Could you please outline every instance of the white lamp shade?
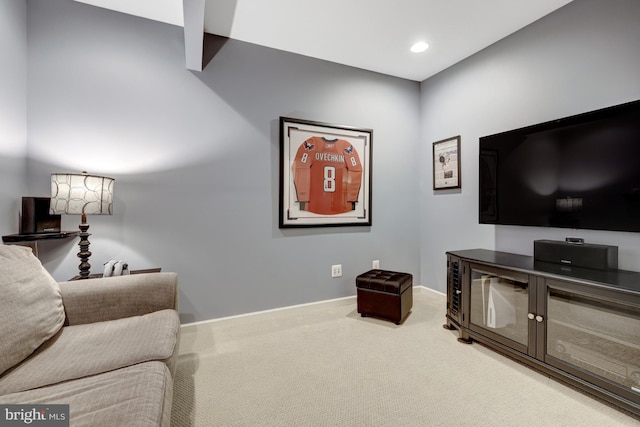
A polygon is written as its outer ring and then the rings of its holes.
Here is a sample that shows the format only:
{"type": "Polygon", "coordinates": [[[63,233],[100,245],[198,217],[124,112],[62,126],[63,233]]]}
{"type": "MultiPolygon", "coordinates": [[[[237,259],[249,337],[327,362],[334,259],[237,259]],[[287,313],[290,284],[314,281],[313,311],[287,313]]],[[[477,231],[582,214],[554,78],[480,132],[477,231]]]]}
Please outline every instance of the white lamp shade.
{"type": "Polygon", "coordinates": [[[113,197],[114,179],[106,177],[89,175],[85,173],[81,174],[55,173],[51,175],[51,191],[50,214],[75,214],[98,215],[111,215],[113,210],[113,197]]]}

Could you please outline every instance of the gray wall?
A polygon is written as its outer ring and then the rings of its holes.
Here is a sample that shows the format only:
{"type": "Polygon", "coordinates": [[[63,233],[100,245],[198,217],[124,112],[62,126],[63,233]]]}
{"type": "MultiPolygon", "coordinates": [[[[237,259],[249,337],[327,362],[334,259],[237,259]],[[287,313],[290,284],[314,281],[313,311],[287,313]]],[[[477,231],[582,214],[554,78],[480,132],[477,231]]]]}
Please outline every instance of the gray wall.
{"type": "Polygon", "coordinates": [[[19,220],[19,199],[24,193],[26,172],[25,165],[25,158],[27,147],[27,81],[26,77],[27,65],[27,41],[26,4],[25,0],[8,0],[0,2],[0,53],[2,65],[0,69],[0,183],[0,235],[12,234],[18,232],[19,220]]]}
{"type": "MultiPolygon", "coordinates": [[[[445,290],[445,250],[480,247],[530,254],[535,238],[565,238],[566,230],[477,225],[477,140],[481,136],[640,98],[639,2],[632,0],[578,0],[419,85],[414,83],[237,41],[228,41],[202,74],[185,70],[182,29],[65,0],[28,0],[28,49],[14,47],[26,44],[24,1],[3,2],[0,11],[2,38],[19,39],[1,52],[14,60],[11,67],[2,69],[13,82],[10,98],[0,98],[0,108],[24,107],[26,57],[28,51],[28,145],[24,145],[26,118],[12,110],[15,120],[0,125],[19,135],[1,146],[0,226],[13,233],[17,220],[6,220],[4,212],[15,213],[25,170],[20,155],[26,148],[28,195],[48,195],[50,172],[86,170],[116,177],[115,216],[90,218],[94,272],[109,258],[126,258],[134,268],[160,267],[180,273],[183,322],[353,295],[355,275],[369,268],[372,259],[381,259],[382,267],[412,272],[416,283],[445,290]],[[373,128],[373,227],[278,230],[278,118],[282,116],[373,128]],[[432,191],[431,143],[455,135],[462,136],[462,190],[432,191]],[[330,264],[343,263],[344,278],[330,279],[330,264]]],[[[44,263],[59,281],[76,274],[76,241],[61,241],[40,246],[44,263]]],[[[574,232],[590,242],[619,244],[621,268],[638,269],[637,233],[574,232]]],[[[78,217],[62,217],[65,229],[77,229],[78,217]]]]}
{"type": "Polygon", "coordinates": [[[478,139],[483,136],[626,102],[640,98],[640,3],[636,0],[575,0],[566,6],[421,84],[422,159],[431,159],[431,142],[459,134],[462,138],[462,190],[435,194],[431,188],[431,168],[421,168],[421,270],[423,283],[439,290],[446,290],[444,251],[478,247],[532,255],[534,239],[564,240],[567,235],[582,237],[588,242],[619,245],[620,268],[637,270],[640,263],[640,235],[636,233],[581,231],[547,228],[478,225],[477,212],[478,139]]]}
{"type": "MultiPolygon", "coordinates": [[[[28,0],[29,73],[28,144],[29,190],[35,195],[48,195],[51,171],[86,171],[116,177],[114,216],[89,216],[93,271],[101,271],[101,264],[111,258],[128,259],[133,269],[159,266],[180,275],[182,320],[186,322],[353,295],[356,275],[370,268],[372,259],[381,259],[381,267],[412,272],[419,284],[419,235],[418,172],[422,165],[416,155],[420,116],[419,84],[237,41],[229,40],[201,74],[185,70],[182,28],[108,11],[68,0],[28,0]],[[362,227],[284,230],[278,229],[279,116],[286,116],[373,129],[373,227],[362,227]],[[343,264],[343,278],[330,278],[330,265],[343,264]]],[[[76,241],[58,242],[40,250],[46,267],[61,281],[77,272],[76,241]]],[[[63,228],[75,230],[80,218],[63,216],[63,228]]]]}

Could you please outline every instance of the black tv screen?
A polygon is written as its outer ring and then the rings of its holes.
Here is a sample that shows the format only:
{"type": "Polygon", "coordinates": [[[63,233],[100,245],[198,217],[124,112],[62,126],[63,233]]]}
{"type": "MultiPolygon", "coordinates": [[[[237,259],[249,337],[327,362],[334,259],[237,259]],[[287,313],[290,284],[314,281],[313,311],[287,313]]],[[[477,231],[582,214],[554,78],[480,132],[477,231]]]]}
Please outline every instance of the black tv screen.
{"type": "Polygon", "coordinates": [[[640,232],[640,100],[633,102],[480,138],[479,181],[479,222],[487,224],[515,225],[640,232]]]}

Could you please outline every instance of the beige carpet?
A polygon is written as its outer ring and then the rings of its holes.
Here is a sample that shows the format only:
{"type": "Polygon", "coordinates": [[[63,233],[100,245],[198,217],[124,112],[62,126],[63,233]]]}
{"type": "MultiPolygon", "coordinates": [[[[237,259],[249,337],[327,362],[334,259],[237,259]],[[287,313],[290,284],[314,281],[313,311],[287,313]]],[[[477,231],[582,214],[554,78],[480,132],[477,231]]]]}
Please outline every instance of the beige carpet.
{"type": "Polygon", "coordinates": [[[457,334],[443,328],[446,299],[441,294],[418,288],[414,292],[413,311],[402,326],[372,318],[362,318],[356,313],[355,298],[198,324],[184,326],[174,390],[172,426],[460,426],[639,426],[640,420],[477,344],[467,345],[456,342],[457,334]]]}

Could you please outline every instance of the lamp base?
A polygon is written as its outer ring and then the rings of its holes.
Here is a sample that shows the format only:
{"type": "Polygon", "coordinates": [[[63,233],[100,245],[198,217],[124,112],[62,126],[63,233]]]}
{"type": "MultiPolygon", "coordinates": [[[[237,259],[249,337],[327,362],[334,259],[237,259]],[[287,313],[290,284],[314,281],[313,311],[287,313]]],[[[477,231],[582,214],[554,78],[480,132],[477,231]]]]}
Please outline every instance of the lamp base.
{"type": "Polygon", "coordinates": [[[81,231],[79,235],[80,239],[78,245],[80,246],[80,250],[77,255],[80,259],[79,270],[80,279],[85,279],[89,278],[91,265],[88,261],[92,253],[89,251],[89,247],[90,243],[88,238],[91,234],[87,232],[89,225],[85,222],[83,222],[78,226],[81,231]]]}

